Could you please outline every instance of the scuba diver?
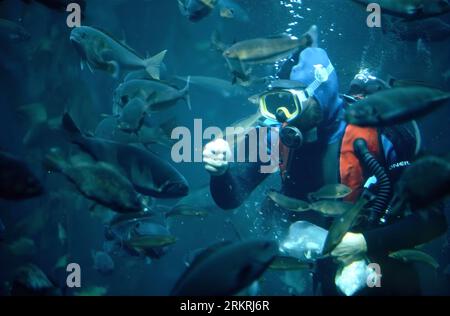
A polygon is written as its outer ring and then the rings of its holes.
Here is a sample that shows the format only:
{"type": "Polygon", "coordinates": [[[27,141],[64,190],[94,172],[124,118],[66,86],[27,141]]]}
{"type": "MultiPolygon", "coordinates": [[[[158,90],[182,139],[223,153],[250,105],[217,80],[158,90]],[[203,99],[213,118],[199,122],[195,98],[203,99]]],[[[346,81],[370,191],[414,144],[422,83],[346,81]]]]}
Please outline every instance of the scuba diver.
{"type": "MultiPolygon", "coordinates": [[[[346,234],[341,242],[333,251],[330,257],[317,260],[314,284],[320,288],[321,295],[341,295],[335,284],[335,277],[340,263],[348,263],[365,256],[382,267],[382,287],[362,289],[357,295],[420,295],[419,279],[412,264],[390,259],[387,254],[398,250],[409,249],[435,239],[447,230],[446,219],[441,209],[434,211],[419,209],[393,217],[389,217],[389,205],[397,179],[416,152],[415,134],[407,128],[393,129],[364,128],[347,124],[342,118],[345,110],[345,99],[351,100],[362,98],[377,90],[370,86],[379,80],[364,77],[358,73],[346,98],[339,95],[338,76],[326,52],[320,48],[307,48],[300,53],[297,66],[292,67],[288,77],[272,83],[268,90],[259,96],[260,111],[265,120],[261,125],[278,129],[279,167],[282,182],[281,193],[294,199],[307,200],[309,192],[314,192],[326,185],[341,183],[351,188],[352,192],[345,200],[355,203],[362,194],[372,195],[365,220],[346,234]]],[[[215,139],[205,146],[203,154],[205,168],[211,175],[210,186],[211,194],[218,206],[226,211],[238,208],[246,199],[270,174],[260,172],[261,162],[250,162],[236,163],[228,162],[231,152],[229,144],[224,139],[215,139]]],[[[333,220],[311,210],[300,213],[287,211],[266,197],[261,208],[268,232],[279,227],[285,232],[288,225],[296,221],[307,221],[325,229],[329,228],[333,220]]]]}

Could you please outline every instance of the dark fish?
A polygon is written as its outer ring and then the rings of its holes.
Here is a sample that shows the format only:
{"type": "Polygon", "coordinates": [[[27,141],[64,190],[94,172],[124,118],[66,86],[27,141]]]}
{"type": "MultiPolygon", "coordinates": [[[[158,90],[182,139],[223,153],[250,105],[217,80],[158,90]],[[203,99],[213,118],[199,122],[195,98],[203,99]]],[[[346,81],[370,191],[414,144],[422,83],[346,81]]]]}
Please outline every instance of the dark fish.
{"type": "Polygon", "coordinates": [[[16,256],[31,256],[35,254],[36,252],[36,246],[34,240],[25,237],[21,237],[8,245],[7,247],[12,254],[16,256]]]}
{"type": "Polygon", "coordinates": [[[186,86],[181,91],[175,87],[161,81],[149,80],[133,80],[125,82],[118,86],[114,93],[113,102],[113,113],[119,114],[124,107],[131,101],[136,98],[141,99],[145,104],[145,110],[149,113],[160,112],[176,105],[179,100],[185,100],[185,101],[191,109],[189,94],[189,77],[188,77],[186,86]]]}
{"type": "Polygon", "coordinates": [[[450,4],[445,0],[379,0],[375,1],[369,0],[354,0],[352,1],[360,3],[366,6],[371,3],[375,3],[379,4],[382,9],[382,12],[385,12],[391,15],[404,18],[408,20],[424,19],[424,18],[436,16],[444,14],[450,11],[450,4]]]}
{"type": "Polygon", "coordinates": [[[167,227],[157,222],[156,214],[152,212],[142,212],[134,216],[131,214],[127,215],[123,214],[112,219],[108,228],[108,234],[112,236],[109,239],[114,241],[121,249],[123,245],[125,246],[124,250],[129,255],[136,256],[143,255],[155,259],[161,258],[169,249],[170,244],[175,241],[171,235],[167,227]],[[135,247],[127,241],[135,240],[147,241],[146,245],[139,247],[135,247]],[[165,240],[164,236],[168,236],[165,240]]]}
{"type": "Polygon", "coordinates": [[[317,201],[310,204],[311,211],[312,210],[316,211],[326,216],[339,216],[343,214],[347,211],[352,208],[353,204],[346,202],[328,200],[325,200],[321,201],[317,201]]]}
{"type": "Polygon", "coordinates": [[[208,16],[213,10],[218,0],[178,0],[179,9],[182,15],[186,16],[189,20],[193,22],[197,22],[208,16]]]}
{"type": "Polygon", "coordinates": [[[309,203],[308,203],[304,201],[288,197],[284,195],[273,190],[270,190],[267,195],[270,199],[280,206],[291,211],[298,212],[303,212],[307,211],[311,209],[309,203]]]}
{"type": "Polygon", "coordinates": [[[140,252],[141,251],[145,253],[147,250],[157,248],[168,246],[176,243],[177,239],[176,237],[169,235],[145,235],[141,236],[137,236],[123,242],[128,247],[140,252]]]}
{"type": "Polygon", "coordinates": [[[32,198],[40,195],[45,192],[41,183],[38,179],[32,172],[25,162],[7,153],[0,151],[0,198],[11,200],[16,200],[32,198]]]}
{"type": "Polygon", "coordinates": [[[123,213],[133,213],[140,212],[143,207],[138,196],[130,182],[116,168],[109,164],[101,162],[92,164],[88,163],[70,164],[64,161],[62,158],[55,155],[47,155],[45,162],[46,167],[50,170],[62,173],[69,181],[73,183],[78,191],[85,197],[116,212],[123,213]]]}
{"type": "Polygon", "coordinates": [[[103,275],[111,275],[113,272],[115,268],[114,262],[108,253],[101,251],[92,251],[92,256],[94,264],[94,269],[103,275]]]}
{"type": "Polygon", "coordinates": [[[435,156],[427,156],[416,161],[403,172],[397,184],[392,204],[392,214],[397,214],[408,206],[419,208],[425,207],[444,198],[450,194],[450,163],[449,159],[435,156]]]}
{"type": "Polygon", "coordinates": [[[203,187],[192,192],[187,196],[178,201],[166,214],[170,214],[174,215],[184,213],[189,213],[193,214],[198,213],[203,214],[208,213],[218,208],[217,207],[211,195],[209,185],[203,187]]]}
{"type": "Polygon", "coordinates": [[[313,268],[313,263],[309,262],[302,261],[294,257],[286,256],[277,256],[274,260],[270,265],[269,268],[270,270],[287,271],[293,271],[311,269],[313,268]]]}
{"type": "Polygon", "coordinates": [[[127,105],[123,109],[121,114],[118,120],[118,128],[123,131],[129,133],[137,133],[141,128],[144,122],[145,117],[148,115],[147,111],[150,106],[140,99],[136,98],[127,103],[127,105]]]}
{"type": "Polygon", "coordinates": [[[186,179],[173,167],[169,164],[150,152],[135,146],[122,144],[92,137],[87,137],[82,134],[68,113],[63,116],[63,126],[67,133],[72,143],[76,144],[84,151],[93,157],[94,159],[108,163],[116,167],[123,172],[133,185],[136,191],[142,194],[152,196],[159,198],[179,198],[187,195],[189,190],[186,179]]]}
{"type": "Polygon", "coordinates": [[[364,99],[350,105],[346,112],[346,120],[351,124],[362,126],[386,126],[398,124],[413,120],[429,113],[441,106],[448,104],[450,97],[450,93],[435,89],[419,86],[411,87],[395,88],[379,92],[371,95],[364,99]]]}
{"type": "Polygon", "coordinates": [[[179,206],[175,207],[171,210],[165,214],[167,218],[180,216],[195,217],[205,217],[209,215],[209,212],[199,209],[198,210],[195,206],[183,205],[177,205],[179,206]]]}
{"type": "Polygon", "coordinates": [[[445,40],[450,37],[450,25],[438,18],[432,18],[428,19],[420,20],[410,22],[398,21],[387,27],[387,31],[395,34],[402,40],[407,41],[411,41],[415,42],[421,39],[427,40],[432,42],[445,40]]]}
{"type": "Polygon", "coordinates": [[[154,144],[158,144],[170,148],[171,148],[176,141],[171,139],[171,134],[174,128],[180,125],[175,118],[171,118],[166,121],[164,121],[158,126],[148,126],[144,124],[136,133],[130,133],[123,131],[118,128],[118,117],[109,116],[101,121],[97,127],[95,132],[95,136],[103,139],[125,144],[142,144],[146,146],[154,144]]]}
{"type": "Polygon", "coordinates": [[[329,184],[331,185],[326,185],[318,190],[319,191],[314,192],[309,195],[312,199],[316,200],[329,199],[339,199],[347,197],[348,195],[352,193],[351,189],[345,185],[341,184],[329,184]]]}
{"type": "Polygon", "coordinates": [[[14,22],[7,20],[4,19],[0,19],[0,41],[3,42],[21,42],[28,41],[31,37],[30,33],[23,27],[20,25],[14,22]]]}
{"type": "Polygon", "coordinates": [[[360,198],[358,202],[354,204],[352,208],[340,216],[335,218],[331,227],[330,228],[326,238],[322,252],[322,255],[327,255],[333,251],[336,246],[341,242],[346,233],[350,230],[356,219],[363,209],[368,202],[364,198],[360,198]]]}
{"type": "Polygon", "coordinates": [[[55,287],[55,285],[50,281],[46,275],[40,268],[33,264],[26,264],[26,265],[19,267],[16,272],[12,286],[11,293],[12,296],[48,296],[61,295],[61,291],[55,287]]]}
{"type": "Polygon", "coordinates": [[[153,79],[160,79],[160,69],[162,61],[166,55],[166,50],[150,58],[146,59],[142,58],[139,54],[129,47],[110,36],[104,32],[95,28],[87,26],[81,26],[73,29],[70,36],[70,40],[74,45],[82,59],[82,69],[86,63],[90,70],[98,69],[110,73],[113,77],[118,78],[124,72],[145,69],[153,79]]]}
{"type": "Polygon", "coordinates": [[[422,251],[415,249],[409,249],[405,250],[402,250],[394,252],[389,254],[389,257],[395,259],[400,260],[406,262],[418,262],[426,264],[430,266],[435,269],[439,269],[439,264],[433,257],[426,253],[422,251]]]}
{"type": "Polygon", "coordinates": [[[236,294],[241,290],[247,287],[261,276],[267,269],[278,253],[278,247],[276,243],[272,241],[257,240],[255,241],[247,241],[235,243],[224,243],[219,246],[212,249],[207,249],[203,253],[198,255],[194,261],[182,275],[172,290],[171,295],[178,296],[228,296],[236,294]]]}

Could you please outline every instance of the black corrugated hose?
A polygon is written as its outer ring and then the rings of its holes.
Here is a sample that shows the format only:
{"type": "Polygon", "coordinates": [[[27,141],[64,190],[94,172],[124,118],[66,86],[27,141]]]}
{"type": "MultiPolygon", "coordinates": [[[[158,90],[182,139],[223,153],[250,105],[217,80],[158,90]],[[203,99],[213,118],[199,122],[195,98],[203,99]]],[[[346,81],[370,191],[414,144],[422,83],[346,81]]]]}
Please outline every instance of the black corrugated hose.
{"type": "Polygon", "coordinates": [[[366,141],[361,138],[357,138],[354,143],[354,147],[355,153],[368,172],[376,177],[378,186],[376,196],[370,209],[369,222],[371,225],[375,225],[379,224],[381,219],[386,213],[391,198],[392,190],[391,183],[384,169],[380,164],[373,156],[368,149],[366,141]]]}

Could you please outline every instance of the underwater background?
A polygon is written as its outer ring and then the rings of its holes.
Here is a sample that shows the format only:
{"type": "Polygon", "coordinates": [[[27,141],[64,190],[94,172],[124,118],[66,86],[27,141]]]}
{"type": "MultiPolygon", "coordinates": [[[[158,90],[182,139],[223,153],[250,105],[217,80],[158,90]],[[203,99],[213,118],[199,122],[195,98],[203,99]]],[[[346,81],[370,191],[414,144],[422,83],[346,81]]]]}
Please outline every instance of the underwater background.
{"type": "MultiPolygon", "coordinates": [[[[66,24],[67,13],[53,10],[34,2],[28,3],[17,0],[0,0],[0,18],[20,23],[32,36],[28,41],[17,43],[2,42],[0,49],[0,149],[25,159],[45,185],[46,194],[30,200],[14,201],[0,200],[0,217],[6,228],[4,238],[0,243],[0,284],[5,292],[18,266],[30,262],[36,264],[56,283],[65,283],[66,267],[54,266],[62,257],[81,266],[82,288],[103,288],[106,295],[167,295],[185,268],[185,259],[192,251],[221,241],[262,237],[259,231],[260,206],[265,190],[280,186],[279,174],[272,175],[237,211],[223,211],[214,206],[208,193],[209,176],[201,163],[172,163],[169,149],[159,145],[151,146],[151,150],[170,162],[187,178],[191,192],[200,192],[197,199],[209,205],[207,217],[179,217],[168,219],[168,228],[177,241],[161,258],[148,260],[128,255],[112,255],[115,271],[104,276],[94,267],[93,252],[104,249],[104,225],[112,216],[106,209],[90,209],[92,204],[78,194],[62,176],[48,174],[42,166],[42,158],[53,147],[71,147],[50,133],[38,131],[33,141],[24,144],[24,139],[33,127],[29,112],[21,110],[25,105],[44,106],[48,118],[57,118],[68,110],[82,131],[95,133],[97,126],[111,111],[114,91],[121,81],[102,71],[80,70],[80,58],[69,39],[71,30],[66,24]],[[34,245],[25,251],[14,253],[9,249],[12,242],[25,237],[33,241],[34,245]]],[[[353,76],[366,67],[380,78],[392,77],[425,81],[450,91],[450,40],[435,42],[418,41],[412,42],[401,41],[392,34],[385,34],[381,28],[367,28],[365,10],[351,1],[335,0],[278,1],[272,0],[234,0],[243,11],[237,11],[234,19],[226,19],[215,13],[194,24],[181,14],[176,0],[87,0],[82,24],[104,29],[143,55],[152,56],[167,48],[167,54],[164,60],[169,76],[204,76],[220,78],[232,82],[229,70],[221,54],[211,48],[211,35],[216,31],[225,43],[288,32],[299,37],[315,23],[320,31],[319,46],[326,50],[337,71],[341,92],[345,93],[353,76]]],[[[152,120],[159,122],[175,117],[178,125],[192,129],[194,119],[203,119],[203,127],[216,126],[223,128],[254,113],[256,107],[247,100],[256,90],[243,95],[227,96],[199,85],[190,85],[191,111],[182,101],[169,110],[152,115],[152,120]]],[[[448,234],[426,245],[425,250],[439,262],[440,268],[421,267],[422,284],[426,295],[450,295],[450,238],[448,234]]],[[[419,121],[424,151],[443,153],[450,148],[450,107],[444,107],[419,121]]],[[[312,293],[304,274],[268,272],[264,275],[260,295],[307,295],[312,293]]],[[[173,206],[177,199],[154,199],[153,205],[173,206]]],[[[450,24],[450,16],[443,16],[443,20],[450,24]]],[[[68,289],[67,295],[81,291],[68,289]]],[[[180,80],[177,85],[181,88],[186,84],[180,80]]]]}

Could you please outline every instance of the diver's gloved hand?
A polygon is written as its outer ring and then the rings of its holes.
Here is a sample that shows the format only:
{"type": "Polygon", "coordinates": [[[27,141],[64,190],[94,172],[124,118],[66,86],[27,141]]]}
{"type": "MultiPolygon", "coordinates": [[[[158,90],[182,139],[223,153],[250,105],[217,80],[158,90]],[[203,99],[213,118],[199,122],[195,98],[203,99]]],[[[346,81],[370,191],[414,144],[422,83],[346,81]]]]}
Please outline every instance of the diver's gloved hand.
{"type": "Polygon", "coordinates": [[[205,169],[213,176],[220,176],[226,173],[229,167],[228,162],[231,156],[231,152],[229,144],[225,140],[220,138],[210,142],[205,147],[203,153],[203,160],[205,164],[205,169]]]}
{"type": "Polygon", "coordinates": [[[366,241],[363,234],[357,234],[348,232],[344,237],[341,242],[330,254],[338,261],[346,265],[350,264],[354,261],[360,260],[366,254],[367,250],[367,246],[366,241]]]}

